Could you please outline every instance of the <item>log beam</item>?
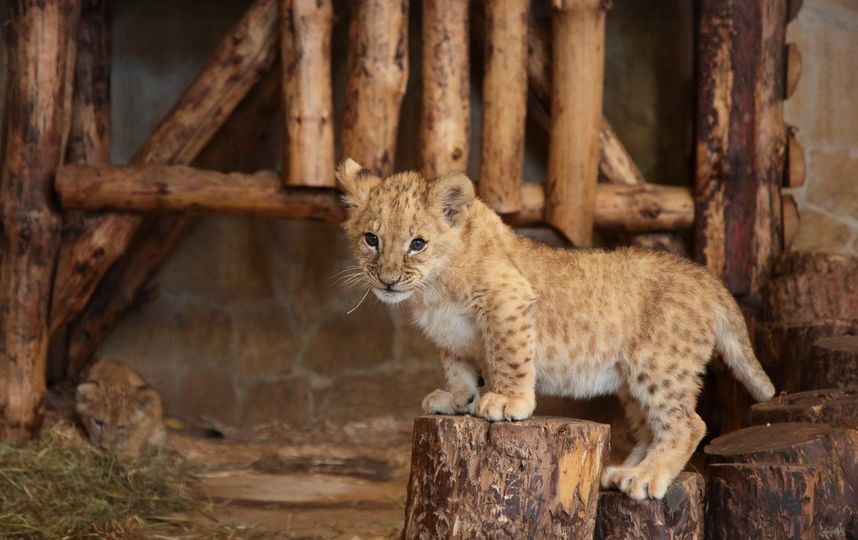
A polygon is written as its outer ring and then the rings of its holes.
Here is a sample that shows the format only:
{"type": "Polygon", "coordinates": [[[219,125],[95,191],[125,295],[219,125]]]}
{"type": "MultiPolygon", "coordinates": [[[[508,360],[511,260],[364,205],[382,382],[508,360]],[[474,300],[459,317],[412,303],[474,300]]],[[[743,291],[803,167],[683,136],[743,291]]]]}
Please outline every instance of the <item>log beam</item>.
{"type": "Polygon", "coordinates": [[[331,76],[331,37],[333,12],[331,0],[280,0],[281,60],[283,79],[284,149],[284,185],[308,185],[335,186],[334,169],[333,113],[331,76]]]}
{"type": "MultiPolygon", "coordinates": [[[[220,43],[205,69],[190,86],[176,105],[135,155],[132,163],[191,163],[249,90],[273,63],[276,53],[276,33],[277,9],[276,0],[256,0],[241,20],[231,29],[220,43]]],[[[85,306],[99,282],[108,270],[126,251],[141,223],[140,216],[110,214],[101,217],[67,248],[66,256],[58,262],[56,281],[60,287],[54,293],[54,308],[52,314],[52,328],[57,328],[78,314],[85,306]]]]}
{"type": "Polygon", "coordinates": [[[733,294],[746,297],[753,303],[766,280],[773,259],[782,249],[780,186],[783,174],[786,131],[783,116],[785,73],[785,55],[786,0],[701,0],[700,7],[698,41],[696,180],[697,221],[695,228],[695,258],[723,279],[733,294]]]}
{"type": "Polygon", "coordinates": [[[52,282],[60,236],[61,219],[54,204],[51,186],[53,175],[62,158],[70,117],[70,100],[74,69],[76,33],[81,7],[80,0],[60,0],[49,2],[20,0],[13,3],[10,24],[8,93],[6,113],[5,146],[0,184],[2,199],[2,230],[0,236],[3,252],[0,268],[0,371],[0,381],[5,381],[5,387],[0,390],[0,409],[3,415],[0,425],[0,438],[15,442],[23,441],[35,435],[41,423],[49,339],[48,323],[52,282]]]}
{"type": "Polygon", "coordinates": [[[422,95],[420,137],[420,171],[427,178],[434,178],[449,172],[467,172],[470,144],[470,85],[468,35],[468,17],[469,3],[458,0],[423,0],[422,64],[422,95]]]}
{"type": "MultiPolygon", "coordinates": [[[[275,180],[277,172],[264,170],[254,174],[228,174],[180,166],[149,166],[63,166],[57,173],[56,188],[64,207],[94,211],[211,213],[301,219],[318,219],[334,222],[341,220],[343,216],[338,204],[336,191],[328,188],[282,188],[275,180]]],[[[693,202],[689,190],[680,187],[646,184],[629,186],[601,184],[596,189],[595,220],[597,226],[610,229],[635,231],[644,230],[671,230],[689,228],[693,222],[693,202]]],[[[521,212],[506,216],[510,223],[522,226],[544,223],[545,196],[541,184],[525,183],[522,192],[523,208],[521,212]]]]}
{"type": "Polygon", "coordinates": [[[483,116],[479,195],[486,204],[499,213],[510,213],[519,211],[521,207],[521,190],[525,145],[525,125],[527,94],[527,24],[530,0],[488,0],[485,4],[485,34],[484,47],[485,69],[483,84],[483,116]]]}
{"type": "Polygon", "coordinates": [[[599,132],[601,127],[604,71],[605,13],[608,4],[602,0],[554,0],[552,19],[552,53],[551,124],[547,189],[546,216],[548,222],[562,233],[576,246],[592,245],[596,186],[599,166],[599,132]]]}
{"type": "Polygon", "coordinates": [[[342,142],[343,154],[362,164],[374,174],[387,176],[393,173],[401,105],[409,75],[408,54],[408,22],[409,0],[360,0],[352,5],[352,18],[349,29],[348,73],[342,131],[342,142]]]}
{"type": "Polygon", "coordinates": [[[411,468],[402,539],[434,538],[592,538],[596,519],[600,474],[608,453],[610,426],[577,420],[554,418],[534,418],[519,422],[490,422],[470,416],[423,416],[414,421],[411,468]]]}

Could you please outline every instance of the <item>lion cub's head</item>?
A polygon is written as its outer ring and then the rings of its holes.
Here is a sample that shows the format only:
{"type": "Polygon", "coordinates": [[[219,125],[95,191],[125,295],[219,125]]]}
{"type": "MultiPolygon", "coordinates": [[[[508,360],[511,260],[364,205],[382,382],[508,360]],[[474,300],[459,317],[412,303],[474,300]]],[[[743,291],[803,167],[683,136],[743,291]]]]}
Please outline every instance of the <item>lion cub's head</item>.
{"type": "Polygon", "coordinates": [[[146,444],[160,445],[164,436],[162,402],[157,391],[147,386],[137,373],[125,365],[111,361],[99,361],[91,368],[85,381],[78,385],[76,395],[76,410],[90,441],[94,446],[123,455],[137,456],[146,444]]]}
{"type": "Polygon", "coordinates": [[[387,303],[396,303],[407,299],[416,291],[426,290],[461,245],[461,225],[474,199],[473,183],[463,174],[449,174],[430,181],[415,172],[405,172],[382,179],[374,175],[353,160],[347,159],[338,167],[337,175],[350,214],[344,225],[354,257],[369,285],[378,298],[387,303]]]}

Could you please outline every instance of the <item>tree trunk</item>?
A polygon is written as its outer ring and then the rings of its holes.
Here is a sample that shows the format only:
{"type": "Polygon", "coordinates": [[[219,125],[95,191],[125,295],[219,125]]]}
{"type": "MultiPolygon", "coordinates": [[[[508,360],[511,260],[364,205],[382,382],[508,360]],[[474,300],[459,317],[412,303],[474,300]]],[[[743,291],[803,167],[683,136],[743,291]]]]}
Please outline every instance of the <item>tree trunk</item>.
{"type": "Polygon", "coordinates": [[[280,0],[281,61],[283,77],[284,129],[284,143],[283,164],[285,185],[309,185],[334,187],[335,183],[334,172],[333,107],[332,101],[331,60],[332,7],[331,0],[280,0]]]}
{"type": "Polygon", "coordinates": [[[13,4],[10,24],[8,93],[6,107],[5,147],[0,188],[2,199],[2,231],[0,239],[4,252],[0,266],[0,379],[6,383],[0,394],[0,408],[3,412],[0,438],[15,442],[26,440],[35,434],[41,424],[49,339],[48,322],[53,275],[60,238],[61,221],[52,201],[52,182],[54,173],[61,160],[70,119],[70,89],[73,83],[76,35],[81,6],[78,0],[59,0],[51,2],[20,0],[13,4]]]}
{"type": "Polygon", "coordinates": [[[842,389],[814,390],[783,395],[751,407],[749,415],[751,424],[759,425],[788,422],[803,422],[824,423],[834,427],[858,429],[858,388],[842,389]]]}
{"type": "Polygon", "coordinates": [[[704,509],[703,500],[705,484],[701,474],[681,472],[668,489],[662,500],[634,501],[623,493],[614,490],[601,492],[599,500],[598,514],[594,540],[702,540],[704,529],[704,509]]]}
{"type": "Polygon", "coordinates": [[[695,242],[696,258],[723,279],[733,294],[748,297],[752,305],[759,296],[760,287],[765,283],[773,259],[782,249],[780,188],[783,174],[786,133],[783,118],[784,80],[784,44],[786,20],[786,0],[702,0],[700,4],[697,93],[696,220],[695,242]]]}
{"type": "MultiPolygon", "coordinates": [[[[256,0],[246,14],[226,35],[203,71],[185,92],[177,104],[135,155],[133,162],[137,164],[154,163],[191,163],[251,88],[272,64],[276,53],[276,29],[277,11],[276,0],[256,0]]],[[[111,214],[101,217],[67,248],[67,256],[58,262],[56,282],[60,287],[54,293],[52,320],[54,329],[81,312],[109,268],[125,253],[143,219],[136,216],[111,214]]],[[[148,223],[147,228],[153,228],[155,223],[148,223]]]]}
{"type": "Polygon", "coordinates": [[[575,246],[583,247],[592,245],[595,202],[595,193],[599,167],[599,133],[602,122],[602,108],[604,73],[605,13],[608,4],[602,0],[555,0],[553,4],[552,27],[553,50],[552,59],[551,126],[547,185],[546,214],[547,221],[565,236],[575,246]]]}
{"type": "Polygon", "coordinates": [[[767,464],[791,464],[812,466],[819,474],[814,492],[815,504],[814,517],[815,529],[822,538],[843,538],[845,527],[852,517],[858,500],[855,490],[858,486],[858,455],[855,451],[858,446],[858,430],[836,429],[824,424],[796,423],[781,423],[768,426],[755,426],[739,430],[715,439],[704,449],[710,463],[767,464]]]}
{"type": "Polygon", "coordinates": [[[468,3],[460,0],[423,0],[422,64],[422,102],[420,136],[420,170],[425,177],[431,179],[450,172],[467,172],[468,167],[470,128],[470,103],[468,28],[468,3]]]}
{"type": "MultiPolygon", "coordinates": [[[[337,222],[343,218],[335,190],[328,188],[284,187],[272,181],[276,174],[272,171],[260,171],[254,174],[222,173],[175,165],[112,166],[103,165],[94,167],[72,166],[61,167],[57,174],[56,188],[65,207],[95,211],[212,213],[298,219],[318,219],[337,222]]],[[[689,191],[683,188],[650,184],[628,186],[597,185],[595,219],[599,227],[620,230],[655,230],[691,227],[693,204],[689,191]]],[[[523,189],[522,200],[526,202],[522,212],[508,215],[507,220],[520,226],[533,226],[543,223],[544,197],[542,185],[528,182],[523,189]]]]}
{"type": "Polygon", "coordinates": [[[352,158],[377,175],[388,176],[394,171],[400,110],[409,74],[408,57],[408,0],[360,0],[352,5],[352,18],[349,31],[348,74],[342,132],[343,155],[352,158]]]}
{"type": "Polygon", "coordinates": [[[521,209],[521,190],[525,145],[525,125],[527,90],[527,24],[530,0],[488,0],[485,4],[485,32],[484,49],[485,73],[483,83],[483,117],[479,196],[486,204],[499,213],[510,213],[521,209]]]}
{"type": "Polygon", "coordinates": [[[489,422],[470,416],[425,416],[417,419],[414,428],[411,469],[407,497],[403,538],[592,538],[595,524],[601,471],[608,454],[610,426],[577,420],[553,418],[534,418],[520,422],[489,422]]]}
{"type": "Polygon", "coordinates": [[[707,499],[706,540],[764,539],[769,540],[786,540],[816,538],[814,494],[817,488],[817,474],[815,468],[806,465],[756,464],[714,464],[707,468],[709,479],[707,499]]]}
{"type": "Polygon", "coordinates": [[[756,349],[759,360],[772,379],[777,389],[790,393],[802,390],[802,373],[807,372],[806,365],[812,355],[813,345],[817,340],[827,337],[858,334],[858,319],[850,320],[821,320],[811,324],[791,323],[767,323],[756,325],[756,349]]]}

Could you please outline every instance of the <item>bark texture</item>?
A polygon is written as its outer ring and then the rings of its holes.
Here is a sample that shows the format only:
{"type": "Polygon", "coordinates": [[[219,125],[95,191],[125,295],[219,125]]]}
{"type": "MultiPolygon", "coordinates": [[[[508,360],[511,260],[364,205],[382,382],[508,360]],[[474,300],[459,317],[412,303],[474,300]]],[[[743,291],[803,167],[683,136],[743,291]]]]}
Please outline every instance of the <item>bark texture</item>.
{"type": "Polygon", "coordinates": [[[594,530],[599,494],[599,479],[609,446],[609,426],[576,420],[553,418],[534,418],[520,422],[491,423],[471,416],[425,416],[417,419],[414,426],[411,473],[408,487],[403,538],[591,538],[594,530]]]}
{"type": "Polygon", "coordinates": [[[14,442],[25,441],[35,434],[41,424],[49,340],[48,323],[53,276],[60,239],[61,220],[53,201],[52,182],[54,173],[62,158],[70,120],[70,99],[74,72],[76,32],[81,8],[80,0],[59,0],[48,2],[33,0],[20,0],[12,4],[8,55],[9,65],[1,187],[2,215],[0,278],[0,381],[5,383],[0,392],[0,408],[3,414],[0,424],[0,438],[14,442]]]}
{"type": "Polygon", "coordinates": [[[375,174],[388,177],[394,170],[397,136],[402,99],[405,93],[409,73],[408,58],[408,22],[409,0],[360,0],[352,5],[353,14],[349,29],[348,74],[342,132],[343,155],[354,159],[375,174]]]}
{"type": "Polygon", "coordinates": [[[705,484],[701,474],[681,472],[668,489],[662,500],[635,501],[617,490],[602,491],[599,500],[598,514],[594,540],[702,540],[704,529],[704,496],[705,484]]]}

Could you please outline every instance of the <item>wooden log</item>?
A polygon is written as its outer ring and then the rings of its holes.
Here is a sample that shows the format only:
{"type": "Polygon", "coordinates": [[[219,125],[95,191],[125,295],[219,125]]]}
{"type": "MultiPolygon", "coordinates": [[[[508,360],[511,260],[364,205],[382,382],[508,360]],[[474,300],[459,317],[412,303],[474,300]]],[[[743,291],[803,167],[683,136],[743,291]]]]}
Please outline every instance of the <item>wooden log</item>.
{"type": "Polygon", "coordinates": [[[784,99],[789,99],[794,93],[801,75],[802,69],[802,56],[797,44],[793,43],[786,44],[785,59],[786,57],[786,66],[785,71],[786,75],[785,88],[785,94],[784,99]]]}
{"type": "Polygon", "coordinates": [[[782,222],[784,249],[787,250],[792,246],[797,236],[800,225],[800,217],[797,204],[793,195],[789,194],[782,194],[782,222]]]}
{"type": "Polygon", "coordinates": [[[845,525],[849,522],[858,500],[855,490],[858,486],[858,453],[854,452],[858,445],[858,430],[839,429],[823,424],[799,423],[780,423],[767,426],[754,426],[735,431],[714,440],[704,448],[709,463],[780,464],[809,465],[819,472],[815,490],[814,528],[821,537],[832,538],[843,538],[845,525]]]}
{"type": "Polygon", "coordinates": [[[790,540],[816,537],[814,493],[817,488],[817,473],[814,467],[805,465],[761,464],[733,464],[711,464],[707,469],[709,480],[707,497],[706,540],[764,539],[769,540],[790,540]]]}
{"type": "Polygon", "coordinates": [[[704,531],[704,508],[703,501],[705,484],[702,476],[697,473],[681,472],[669,487],[662,500],[635,501],[617,490],[604,491],[600,493],[594,540],[702,540],[704,531]]]}
{"type": "Polygon", "coordinates": [[[858,429],[858,388],[839,388],[837,389],[814,390],[782,395],[771,400],[753,405],[750,410],[749,417],[751,424],[760,425],[787,422],[806,422],[823,423],[836,427],[858,429]]]}
{"type": "Polygon", "coordinates": [[[0,438],[14,442],[24,441],[36,434],[41,422],[49,339],[48,322],[52,281],[60,238],[60,219],[52,199],[51,184],[55,170],[64,152],[63,141],[68,128],[70,99],[69,88],[73,83],[74,47],[81,5],[79,0],[44,2],[21,0],[12,4],[8,61],[9,67],[4,150],[0,188],[2,203],[2,230],[0,240],[4,251],[0,265],[0,358],[5,386],[0,393],[0,407],[3,411],[0,438]]]}
{"type": "Polygon", "coordinates": [[[700,21],[698,47],[696,178],[696,205],[695,244],[696,258],[723,279],[731,292],[749,299],[752,304],[766,280],[772,259],[782,248],[780,188],[783,174],[786,136],[783,118],[784,74],[784,44],[786,20],[786,0],[703,0],[700,4],[700,21]]]}
{"type": "Polygon", "coordinates": [[[842,335],[820,338],[813,343],[811,354],[801,366],[800,377],[800,390],[821,390],[831,388],[839,388],[858,387],[858,336],[852,335],[842,335]]]}
{"type": "MultiPolygon", "coordinates": [[[[206,67],[189,87],[176,105],[138,151],[133,160],[135,164],[156,163],[191,163],[249,90],[271,66],[276,54],[276,33],[277,9],[276,0],[256,0],[244,16],[223,38],[206,67]]],[[[68,255],[58,262],[56,282],[62,287],[54,291],[54,309],[52,313],[52,328],[56,328],[82,310],[105,273],[127,249],[141,223],[140,216],[110,214],[100,218],[98,224],[85,231],[67,250],[68,255]]]]}
{"type": "Polygon", "coordinates": [[[356,160],[376,175],[389,176],[394,170],[400,110],[408,78],[408,0],[360,0],[352,5],[352,18],[349,30],[348,73],[342,131],[343,154],[356,160]]]}
{"type": "Polygon", "coordinates": [[[420,171],[426,178],[434,178],[448,172],[466,172],[468,167],[470,128],[470,99],[468,33],[468,3],[457,0],[423,0],[422,44],[422,95],[420,137],[420,171]]]}
{"type": "Polygon", "coordinates": [[[787,162],[784,185],[786,187],[799,187],[804,185],[806,176],[806,166],[804,152],[796,137],[797,128],[791,127],[788,130],[787,155],[787,162]]]}
{"type": "Polygon", "coordinates": [[[519,211],[525,147],[525,126],[527,87],[527,26],[530,0],[488,0],[485,4],[485,30],[484,58],[482,148],[480,167],[479,197],[498,213],[510,213],[519,211]]]}
{"type": "Polygon", "coordinates": [[[804,322],[810,324],[820,320],[831,319],[845,319],[858,318],[858,274],[849,274],[837,272],[829,273],[807,273],[787,275],[772,278],[763,291],[764,308],[767,318],[775,321],[804,322]]]}
{"type": "Polygon", "coordinates": [[[518,422],[491,423],[471,416],[423,416],[415,421],[412,443],[412,456],[403,538],[591,538],[594,530],[599,492],[599,477],[608,453],[610,426],[577,420],[541,417],[518,422]]]}
{"type": "Polygon", "coordinates": [[[858,257],[847,255],[821,252],[791,251],[783,254],[776,260],[772,270],[772,277],[779,277],[789,275],[814,273],[812,274],[849,274],[858,271],[858,257]]]}
{"type": "Polygon", "coordinates": [[[553,0],[552,35],[553,40],[551,122],[546,208],[546,220],[577,246],[592,245],[596,186],[598,179],[599,149],[599,131],[601,127],[604,69],[605,12],[607,4],[601,0],[553,0]]]}
{"type": "Polygon", "coordinates": [[[332,7],[331,0],[280,0],[281,60],[283,78],[284,110],[284,185],[300,185],[335,186],[334,169],[333,114],[331,72],[331,55],[332,7]]]}
{"type": "Polygon", "coordinates": [[[858,334],[858,319],[854,320],[821,320],[814,323],[765,323],[757,325],[755,329],[755,349],[759,359],[765,370],[769,374],[777,388],[788,393],[801,391],[801,374],[805,363],[811,356],[813,343],[824,337],[858,334]]]}
{"type": "MultiPolygon", "coordinates": [[[[55,186],[64,207],[96,211],[213,213],[299,219],[319,219],[338,222],[342,217],[334,190],[325,188],[284,188],[271,182],[276,172],[264,170],[254,174],[227,174],[180,166],[68,166],[59,168],[55,186]]],[[[644,184],[631,186],[613,185],[598,185],[596,201],[596,224],[601,227],[623,230],[663,230],[691,227],[693,206],[689,190],[679,187],[644,184]]],[[[510,222],[520,226],[542,223],[545,196],[541,185],[527,182],[521,198],[526,201],[525,211],[507,216],[510,222]]]]}

